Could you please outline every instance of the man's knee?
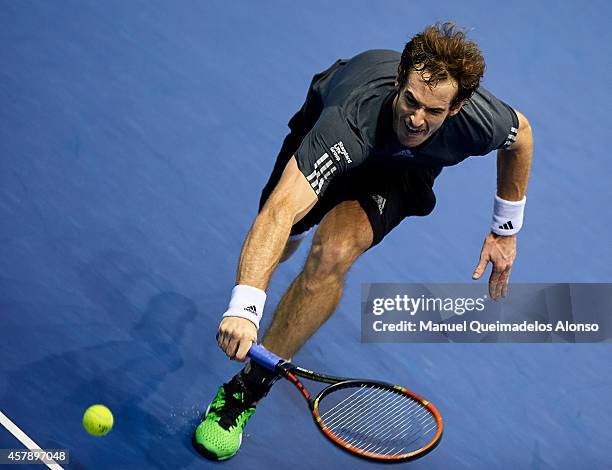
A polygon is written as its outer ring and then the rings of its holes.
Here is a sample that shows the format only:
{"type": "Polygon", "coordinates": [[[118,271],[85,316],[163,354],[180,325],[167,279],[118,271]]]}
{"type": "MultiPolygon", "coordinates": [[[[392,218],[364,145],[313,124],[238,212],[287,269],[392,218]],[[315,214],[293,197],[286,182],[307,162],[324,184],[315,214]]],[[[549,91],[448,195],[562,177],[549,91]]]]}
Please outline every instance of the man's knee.
{"type": "Polygon", "coordinates": [[[356,201],[344,203],[332,211],[322,222],[314,236],[311,248],[304,271],[305,275],[311,279],[320,280],[332,277],[343,277],[358,257],[370,247],[373,239],[372,229],[366,214],[356,201]]]}
{"type": "Polygon", "coordinates": [[[332,277],[343,277],[350,267],[362,252],[357,249],[349,243],[336,240],[329,240],[325,241],[314,238],[312,245],[305,267],[304,272],[307,277],[312,280],[323,280],[332,277]]]}

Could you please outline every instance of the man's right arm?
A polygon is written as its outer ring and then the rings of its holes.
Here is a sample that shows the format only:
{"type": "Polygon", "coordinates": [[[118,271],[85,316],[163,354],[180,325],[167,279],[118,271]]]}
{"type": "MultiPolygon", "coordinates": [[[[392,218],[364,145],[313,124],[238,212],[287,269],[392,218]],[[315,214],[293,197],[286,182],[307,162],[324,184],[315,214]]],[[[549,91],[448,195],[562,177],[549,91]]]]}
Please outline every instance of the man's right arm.
{"type": "MultiPolygon", "coordinates": [[[[294,156],[289,161],[276,187],[257,216],[248,234],[243,246],[238,267],[237,285],[247,285],[265,291],[272,275],[281,258],[283,249],[288,239],[292,226],[306,215],[317,201],[317,195],[300,170],[294,156]]],[[[219,346],[229,357],[244,360],[252,342],[257,341],[257,329],[254,323],[247,319],[234,316],[226,316],[220,323],[218,334],[219,346]]]]}

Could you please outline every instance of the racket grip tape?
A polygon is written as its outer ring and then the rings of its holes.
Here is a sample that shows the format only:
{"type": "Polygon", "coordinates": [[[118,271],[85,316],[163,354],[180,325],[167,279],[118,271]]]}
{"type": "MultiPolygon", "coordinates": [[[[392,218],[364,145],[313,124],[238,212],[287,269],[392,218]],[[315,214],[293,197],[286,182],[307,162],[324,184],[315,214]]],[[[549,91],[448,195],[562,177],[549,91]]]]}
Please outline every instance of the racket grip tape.
{"type": "Polygon", "coordinates": [[[253,343],[247,355],[254,361],[261,366],[273,372],[276,372],[276,366],[281,362],[285,362],[282,358],[269,351],[264,347],[258,344],[253,343]]]}

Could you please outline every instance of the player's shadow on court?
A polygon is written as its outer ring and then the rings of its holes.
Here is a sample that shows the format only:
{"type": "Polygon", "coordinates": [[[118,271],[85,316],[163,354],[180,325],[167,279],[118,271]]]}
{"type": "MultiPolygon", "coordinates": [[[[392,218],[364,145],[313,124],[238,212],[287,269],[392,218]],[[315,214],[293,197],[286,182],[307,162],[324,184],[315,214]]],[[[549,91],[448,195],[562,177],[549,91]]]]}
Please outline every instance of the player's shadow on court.
{"type": "MultiPolygon", "coordinates": [[[[95,396],[98,402],[109,404],[116,417],[117,427],[113,432],[118,432],[125,446],[123,457],[130,461],[128,452],[136,450],[133,463],[138,462],[144,454],[152,467],[173,469],[189,465],[192,456],[180,450],[180,442],[187,448],[191,445],[185,436],[189,436],[193,424],[188,422],[181,423],[177,416],[172,416],[175,405],[159,388],[173,382],[171,375],[183,367],[184,363],[179,347],[185,331],[196,317],[197,311],[193,302],[180,294],[166,292],[152,297],[143,316],[128,332],[131,340],[108,343],[79,354],[115,358],[106,365],[115,365],[98,372],[95,377],[85,382],[75,390],[70,399],[76,401],[95,396]]],[[[168,391],[176,393],[176,389],[168,391]]]]}
{"type": "MultiPolygon", "coordinates": [[[[97,462],[101,467],[142,468],[144,457],[148,462],[148,467],[174,469],[188,465],[193,459],[190,437],[194,427],[193,418],[182,412],[180,403],[174,403],[172,398],[185,386],[184,374],[173,380],[173,375],[185,365],[181,352],[181,344],[186,330],[198,315],[194,301],[174,292],[164,292],[153,296],[138,321],[125,332],[125,340],[110,341],[91,347],[50,355],[10,374],[6,392],[17,408],[30,409],[33,402],[45,407],[45,428],[34,432],[45,442],[52,442],[59,448],[70,448],[75,468],[91,468],[92,463],[97,462]],[[86,435],[81,426],[81,415],[85,408],[94,403],[104,403],[114,412],[115,426],[104,442],[86,435]]],[[[82,334],[92,334],[90,329],[84,330],[82,334]]],[[[33,428],[32,423],[26,423],[26,428],[33,428]]]]}
{"type": "Polygon", "coordinates": [[[202,394],[198,387],[210,371],[200,369],[205,357],[217,352],[216,342],[197,338],[214,337],[206,328],[206,319],[193,300],[175,291],[172,282],[156,273],[145,260],[127,252],[105,251],[77,267],[76,272],[80,281],[73,297],[67,291],[62,298],[45,293],[38,298],[17,301],[9,307],[16,314],[36,322],[23,326],[33,329],[33,334],[24,336],[24,348],[34,351],[32,361],[10,371],[0,394],[0,400],[9,400],[13,409],[22,410],[20,422],[44,446],[53,443],[58,448],[70,448],[74,467],[85,468],[181,468],[200,458],[191,446],[191,435],[201,416],[202,394]],[[107,437],[97,439],[87,435],[81,425],[82,412],[92,403],[104,403],[114,412],[116,426],[107,437]],[[194,377],[194,369],[201,373],[194,377]],[[194,394],[199,402],[194,405],[194,394]]]}

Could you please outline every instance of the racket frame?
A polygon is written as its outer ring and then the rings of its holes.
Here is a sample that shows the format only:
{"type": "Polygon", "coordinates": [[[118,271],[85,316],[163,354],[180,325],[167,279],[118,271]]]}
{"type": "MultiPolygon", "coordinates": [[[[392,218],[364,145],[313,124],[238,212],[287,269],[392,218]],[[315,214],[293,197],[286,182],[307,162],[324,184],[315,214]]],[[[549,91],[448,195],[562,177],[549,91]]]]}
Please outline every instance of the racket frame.
{"type": "Polygon", "coordinates": [[[369,379],[358,379],[326,375],[302,368],[273,354],[262,346],[254,343],[248,354],[250,358],[262,366],[281,375],[298,389],[308,404],[314,421],[320,431],[331,441],[344,450],[354,455],[380,462],[397,462],[411,460],[422,457],[433,450],[440,443],[443,432],[444,425],[441,415],[432,403],[406,388],[388,383],[369,379]],[[437,428],[435,436],[424,446],[408,453],[397,455],[382,455],[363,450],[344,441],[326,427],[318,411],[318,404],[321,399],[338,388],[358,385],[369,385],[391,390],[399,394],[404,394],[416,401],[433,415],[437,428]],[[298,377],[329,384],[313,398],[310,393],[302,383],[298,377]]]}

